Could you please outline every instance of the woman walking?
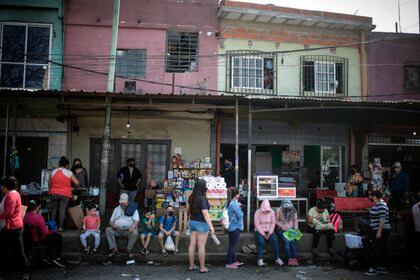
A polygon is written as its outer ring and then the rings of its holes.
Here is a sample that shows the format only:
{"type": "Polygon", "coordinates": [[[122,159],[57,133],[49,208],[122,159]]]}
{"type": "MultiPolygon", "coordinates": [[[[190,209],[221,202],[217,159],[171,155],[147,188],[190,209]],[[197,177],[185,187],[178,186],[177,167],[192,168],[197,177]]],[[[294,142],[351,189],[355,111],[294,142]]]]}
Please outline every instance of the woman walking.
{"type": "Polygon", "coordinates": [[[59,226],[58,231],[62,231],[64,230],[63,226],[66,212],[67,206],[72,195],[72,183],[76,186],[80,185],[78,181],[72,172],[68,170],[69,164],[69,160],[65,157],[61,157],[59,161],[59,168],[53,170],[50,180],[50,189],[49,193],[51,197],[52,207],[53,208],[51,216],[52,220],[56,222],[57,212],[59,212],[58,217],[58,224],[59,226]]]}
{"type": "Polygon", "coordinates": [[[0,180],[1,191],[5,194],[4,203],[4,208],[2,213],[0,213],[0,220],[5,220],[5,227],[2,231],[1,239],[0,243],[1,247],[0,253],[2,266],[5,264],[6,258],[10,258],[9,250],[16,250],[20,259],[21,267],[22,279],[29,279],[29,265],[25,254],[23,242],[23,230],[22,209],[21,198],[19,192],[16,191],[17,187],[16,179],[9,177],[5,177],[0,180]]]}
{"type": "Polygon", "coordinates": [[[196,247],[198,247],[198,254],[200,267],[199,268],[200,273],[205,273],[209,272],[205,265],[205,248],[209,232],[214,236],[214,229],[210,219],[209,211],[210,205],[206,197],[206,193],[207,189],[206,185],[206,181],[200,179],[197,182],[188,200],[190,207],[190,220],[188,226],[190,232],[189,259],[189,271],[193,271],[197,269],[195,265],[195,257],[196,247]]]}
{"type": "Polygon", "coordinates": [[[236,188],[231,191],[231,200],[228,207],[229,222],[230,222],[228,230],[229,240],[229,246],[227,256],[227,261],[226,268],[232,269],[236,269],[244,264],[239,262],[236,257],[235,249],[239,239],[241,231],[243,231],[244,227],[243,222],[243,212],[240,206],[238,201],[239,197],[239,192],[236,188]]]}
{"type": "Polygon", "coordinates": [[[276,223],[278,228],[278,232],[277,232],[279,236],[283,241],[288,258],[288,266],[298,266],[297,253],[297,242],[295,239],[291,240],[284,234],[291,231],[298,231],[298,223],[297,212],[293,204],[290,200],[286,199],[282,201],[281,207],[278,208],[276,212],[276,223]]]}

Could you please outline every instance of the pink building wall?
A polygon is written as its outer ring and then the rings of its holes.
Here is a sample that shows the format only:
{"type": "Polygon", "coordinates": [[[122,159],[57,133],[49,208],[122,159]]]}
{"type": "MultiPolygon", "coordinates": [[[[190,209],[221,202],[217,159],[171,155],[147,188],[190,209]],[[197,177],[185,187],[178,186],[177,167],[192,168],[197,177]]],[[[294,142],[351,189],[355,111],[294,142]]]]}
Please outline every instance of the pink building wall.
{"type": "Polygon", "coordinates": [[[385,40],[372,43],[367,45],[368,81],[368,93],[369,99],[386,101],[387,100],[403,100],[405,99],[420,100],[420,89],[405,89],[405,74],[404,65],[412,63],[420,64],[420,53],[419,49],[420,43],[420,34],[402,34],[374,32],[369,40],[387,39],[385,40]],[[389,38],[398,38],[392,40],[389,38]]]}
{"type": "MultiPolygon", "coordinates": [[[[217,58],[213,55],[217,54],[217,41],[215,33],[217,29],[217,13],[218,9],[217,0],[122,0],[120,11],[120,20],[117,49],[147,49],[146,80],[164,83],[172,84],[172,73],[165,73],[166,30],[170,29],[199,32],[199,63],[197,72],[175,73],[175,84],[194,87],[205,86],[209,89],[217,89],[217,58]]],[[[113,9],[113,0],[73,0],[67,1],[65,21],[65,41],[64,46],[65,64],[104,73],[108,73],[109,54],[113,9]]],[[[107,91],[107,75],[91,73],[65,66],[63,88],[67,90],[75,89],[90,91],[107,91]]],[[[168,94],[172,92],[172,86],[158,85],[140,81],[136,81],[137,89],[141,89],[145,93],[163,93],[168,94]]],[[[117,78],[115,90],[120,93],[123,89],[125,79],[117,78]]],[[[198,90],[182,89],[182,93],[198,93],[203,92],[198,90]]],[[[181,89],[175,86],[175,93],[181,93],[181,89]]]]}

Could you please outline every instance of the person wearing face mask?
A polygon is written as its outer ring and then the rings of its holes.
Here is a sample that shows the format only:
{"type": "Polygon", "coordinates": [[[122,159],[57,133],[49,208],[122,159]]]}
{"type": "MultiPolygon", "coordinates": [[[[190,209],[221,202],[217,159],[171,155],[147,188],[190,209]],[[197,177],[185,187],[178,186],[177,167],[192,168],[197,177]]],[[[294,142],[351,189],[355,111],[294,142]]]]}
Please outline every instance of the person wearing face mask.
{"type": "Polygon", "coordinates": [[[228,206],[229,226],[228,230],[229,240],[229,245],[227,257],[227,261],[226,268],[231,269],[236,269],[245,264],[239,261],[236,256],[235,249],[240,237],[241,232],[244,230],[243,217],[244,215],[238,200],[239,200],[239,190],[232,187],[231,192],[231,200],[228,206]]]}
{"type": "Polygon", "coordinates": [[[276,222],[278,229],[278,235],[283,241],[286,251],[288,258],[288,266],[298,266],[297,253],[297,240],[290,240],[283,234],[291,229],[298,230],[298,221],[297,212],[293,204],[290,200],[286,199],[282,201],[281,206],[277,209],[276,214],[276,222]]]}
{"type": "Polygon", "coordinates": [[[135,161],[132,157],[127,160],[127,166],[121,168],[117,175],[118,181],[120,185],[121,189],[121,193],[126,193],[129,197],[129,203],[134,202],[138,192],[142,178],[141,172],[135,165],[135,161]]]}
{"type": "Polygon", "coordinates": [[[274,255],[275,263],[281,267],[284,263],[280,258],[278,241],[274,233],[276,222],[275,213],[271,208],[269,200],[264,200],[261,205],[259,209],[255,212],[254,219],[255,231],[258,247],[257,259],[258,258],[257,264],[260,268],[267,265],[263,260],[263,256],[266,242],[270,241],[274,255]]]}
{"type": "Polygon", "coordinates": [[[309,210],[308,215],[306,220],[308,228],[308,232],[313,234],[312,253],[316,259],[319,255],[319,253],[317,248],[320,240],[321,235],[326,235],[327,241],[328,251],[331,257],[335,256],[335,251],[333,250],[334,232],[334,225],[330,222],[329,213],[327,209],[327,203],[323,200],[318,200],[316,205],[309,210]]]}
{"type": "Polygon", "coordinates": [[[138,233],[138,225],[140,220],[138,210],[135,210],[132,215],[128,215],[127,211],[126,211],[129,204],[129,199],[128,194],[122,193],[120,196],[119,203],[120,205],[114,209],[109,223],[109,227],[105,231],[109,247],[110,252],[108,257],[112,257],[118,252],[116,240],[116,237],[124,237],[128,239],[127,248],[127,252],[130,258],[134,257],[132,250],[137,239],[138,233]]]}
{"type": "Polygon", "coordinates": [[[225,180],[227,187],[230,187],[235,186],[235,175],[233,163],[229,159],[225,159],[224,162],[224,167],[222,173],[223,176],[225,180]]]}
{"type": "Polygon", "coordinates": [[[172,206],[168,206],[166,209],[166,214],[160,218],[160,231],[158,235],[158,238],[160,246],[162,250],[162,254],[167,257],[167,253],[164,247],[164,238],[167,237],[171,236],[175,238],[175,248],[174,255],[177,255],[179,251],[178,249],[180,237],[180,233],[177,231],[175,229],[177,222],[177,217],[176,217],[174,208],[172,206]]]}
{"type": "Polygon", "coordinates": [[[79,186],[78,187],[84,189],[82,188],[87,188],[89,187],[88,180],[88,175],[87,171],[82,165],[82,164],[81,160],[77,158],[78,159],[74,159],[73,164],[71,170],[78,181],[79,182],[79,186]]]}
{"type": "Polygon", "coordinates": [[[391,230],[391,226],[389,220],[389,209],[386,203],[382,199],[383,193],[382,189],[377,188],[370,191],[369,198],[374,204],[370,211],[369,215],[369,219],[371,231],[371,239],[373,243],[373,250],[372,255],[373,257],[371,265],[369,269],[365,274],[369,276],[374,276],[380,274],[387,274],[387,270],[385,267],[387,256],[387,245],[391,230]]]}

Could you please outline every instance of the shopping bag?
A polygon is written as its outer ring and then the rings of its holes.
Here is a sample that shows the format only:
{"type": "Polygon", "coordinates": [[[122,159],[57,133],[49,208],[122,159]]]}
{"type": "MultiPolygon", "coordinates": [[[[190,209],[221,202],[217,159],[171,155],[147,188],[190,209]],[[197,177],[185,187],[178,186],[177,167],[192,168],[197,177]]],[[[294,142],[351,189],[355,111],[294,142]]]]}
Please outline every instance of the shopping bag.
{"type": "Polygon", "coordinates": [[[171,237],[170,236],[168,237],[167,238],[164,246],[166,251],[175,251],[175,245],[171,237]]]}
{"type": "Polygon", "coordinates": [[[283,233],[283,235],[287,240],[292,241],[294,240],[299,241],[303,235],[299,230],[300,229],[289,229],[283,233]]]}

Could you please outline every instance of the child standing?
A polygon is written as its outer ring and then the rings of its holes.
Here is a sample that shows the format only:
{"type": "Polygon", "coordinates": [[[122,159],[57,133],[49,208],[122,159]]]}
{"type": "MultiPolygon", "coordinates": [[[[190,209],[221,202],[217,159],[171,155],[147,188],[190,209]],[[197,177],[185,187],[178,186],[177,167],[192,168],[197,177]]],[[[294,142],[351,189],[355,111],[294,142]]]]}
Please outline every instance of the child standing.
{"type": "Polygon", "coordinates": [[[152,209],[148,206],[146,209],[145,207],[145,211],[144,215],[141,220],[141,223],[143,227],[143,231],[140,236],[143,247],[141,251],[141,253],[145,255],[149,253],[148,248],[151,238],[155,236],[155,232],[154,229],[156,221],[155,215],[152,213],[152,209]]]}
{"type": "Polygon", "coordinates": [[[83,229],[85,232],[80,235],[80,239],[85,252],[85,253],[89,253],[90,249],[87,245],[86,239],[91,235],[93,235],[95,239],[95,243],[93,251],[95,254],[100,244],[100,218],[97,212],[97,209],[95,205],[89,205],[88,208],[88,215],[84,217],[83,222],[83,229]]]}
{"type": "Polygon", "coordinates": [[[177,219],[175,215],[175,211],[173,207],[169,205],[166,209],[166,211],[165,215],[160,218],[160,231],[158,235],[158,238],[161,249],[164,256],[167,256],[168,254],[164,247],[164,238],[167,237],[171,237],[169,236],[175,237],[175,248],[174,255],[178,255],[178,248],[180,237],[180,233],[177,231],[175,229],[177,223],[177,219]]]}

